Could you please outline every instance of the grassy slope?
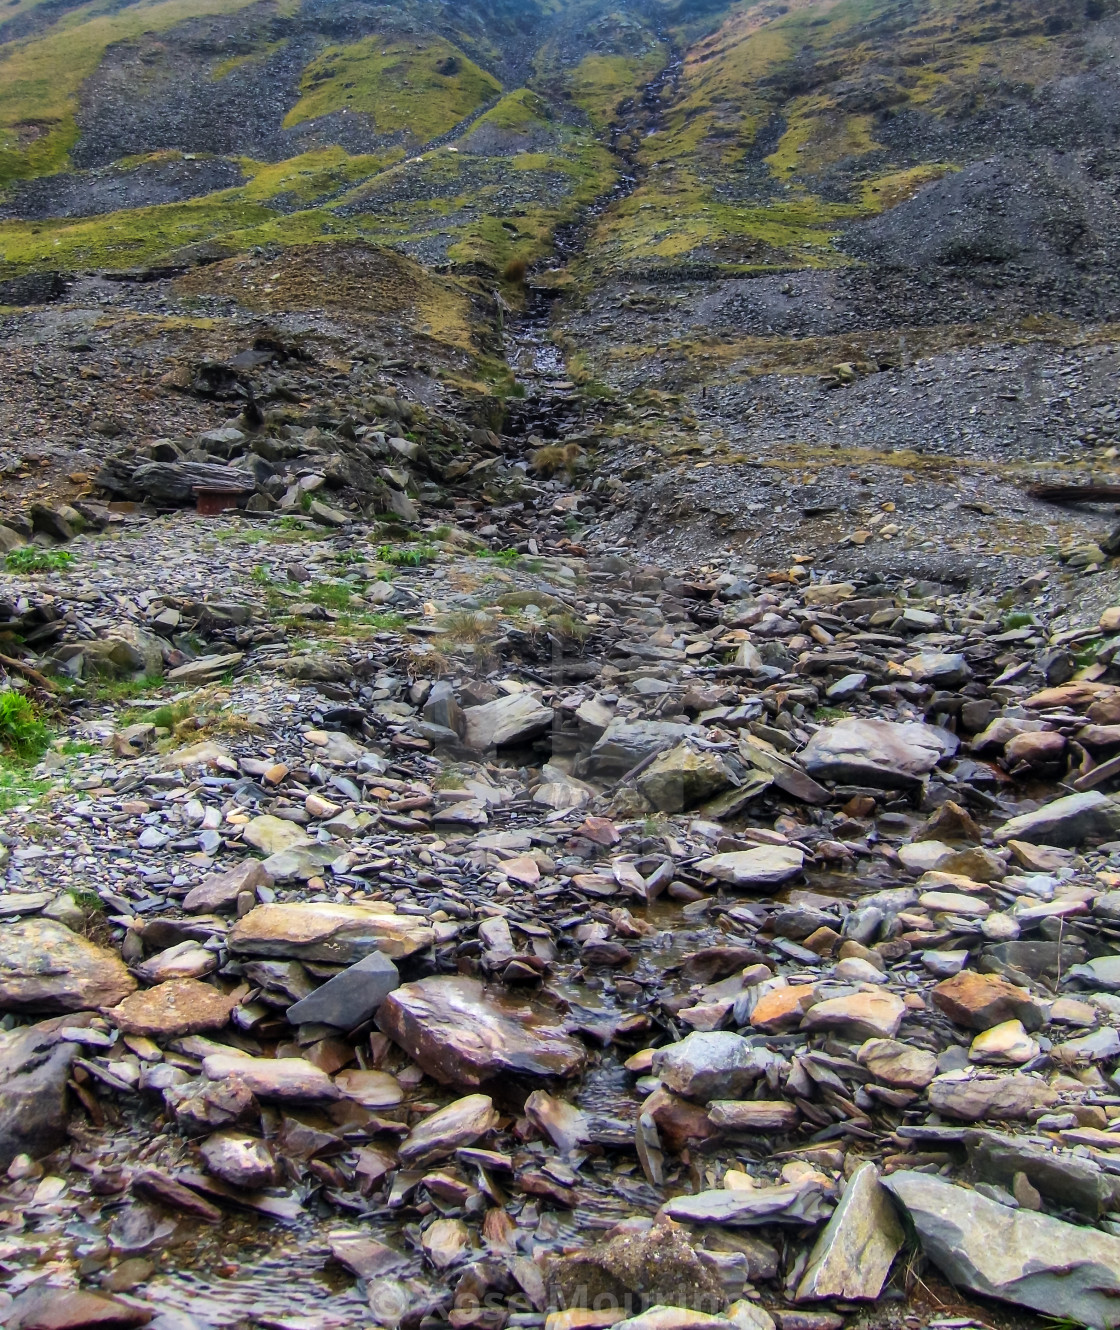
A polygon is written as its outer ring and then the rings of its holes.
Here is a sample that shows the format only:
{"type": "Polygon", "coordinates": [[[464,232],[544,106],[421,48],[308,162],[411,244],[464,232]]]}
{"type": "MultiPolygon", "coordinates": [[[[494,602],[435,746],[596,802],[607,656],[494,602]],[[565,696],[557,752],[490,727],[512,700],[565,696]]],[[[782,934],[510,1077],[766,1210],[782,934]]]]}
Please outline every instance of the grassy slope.
{"type": "Polygon", "coordinates": [[[887,104],[909,105],[935,115],[968,105],[982,66],[1010,80],[1031,83],[1059,68],[1060,52],[1043,34],[1043,14],[1025,5],[1016,25],[998,17],[993,24],[989,0],[796,0],[777,6],[748,0],[732,7],[710,32],[699,35],[677,30],[674,37],[686,51],[680,88],[657,133],[644,140],[639,158],[646,172],[637,192],[608,211],[596,233],[593,262],[595,270],[642,270],[699,262],[738,270],[835,265],[846,261],[832,243],[842,223],[893,206],[954,166],[952,162],[891,161],[875,138],[876,114],[845,105],[846,93],[879,81],[890,83],[887,104]],[[850,179],[847,199],[821,189],[821,175],[838,169],[850,179]],[[777,127],[777,144],[770,145],[768,132],[777,127]]]}
{"type": "Polygon", "coordinates": [[[414,41],[400,40],[388,43],[376,35],[349,46],[329,48],[304,69],[300,100],[284,120],[288,127],[344,109],[371,115],[379,133],[404,133],[420,144],[442,135],[501,92],[500,83],[444,39],[432,39],[420,46],[414,41]]]}
{"type": "MultiPolygon", "coordinates": [[[[193,17],[234,12],[247,7],[255,0],[167,0],[125,8],[110,14],[98,14],[96,0],[70,12],[44,34],[0,48],[0,184],[62,170],[77,136],[75,114],[81,86],[96,70],[108,45],[149,32],[163,31],[193,17]]],[[[294,0],[281,0],[282,7],[289,7],[294,0]]]]}

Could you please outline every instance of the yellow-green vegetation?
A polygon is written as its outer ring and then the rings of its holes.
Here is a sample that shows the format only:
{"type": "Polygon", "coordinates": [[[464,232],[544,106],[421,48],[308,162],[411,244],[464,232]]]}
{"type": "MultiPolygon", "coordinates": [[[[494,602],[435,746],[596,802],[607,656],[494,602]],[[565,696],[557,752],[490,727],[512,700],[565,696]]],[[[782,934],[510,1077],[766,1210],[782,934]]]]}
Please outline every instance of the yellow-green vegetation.
{"type": "Polygon", "coordinates": [[[640,141],[641,183],[632,195],[611,207],[601,221],[588,258],[593,271],[717,264],[736,271],[773,267],[836,265],[850,261],[833,241],[846,221],[892,208],[954,168],[952,164],[892,160],[875,129],[883,113],[901,107],[919,108],[928,115],[970,115],[994,81],[1023,86],[1060,75],[1080,48],[1043,37],[1044,9],[1027,11],[1016,24],[995,18],[987,0],[924,0],[902,9],[890,0],[787,0],[779,6],[740,0],[707,33],[680,26],[670,34],[684,53],[680,82],[655,131],[640,141]],[[761,164],[774,183],[769,189],[756,175],[761,164]]]}
{"type": "Polygon", "coordinates": [[[569,84],[573,99],[588,115],[594,127],[601,131],[616,120],[621,104],[635,96],[664,67],[667,57],[665,47],[657,46],[641,56],[593,54],[584,58],[570,76],[569,84]]]}
{"type": "MultiPolygon", "coordinates": [[[[98,13],[97,0],[70,11],[44,34],[0,48],[0,183],[53,172],[63,168],[78,133],[74,116],[81,85],[95,72],[108,45],[146,33],[166,30],[188,19],[233,12],[247,7],[255,0],[169,0],[123,8],[111,13],[98,13]]],[[[294,0],[277,0],[282,8],[294,7],[294,0]]]]}
{"type": "Polygon", "coordinates": [[[313,207],[317,201],[379,171],[391,157],[349,156],[340,148],[330,146],[275,164],[263,164],[244,159],[241,164],[249,179],[246,184],[182,202],[119,211],[91,218],[0,222],[0,268],[16,269],[133,266],[154,262],[196,242],[219,237],[237,250],[274,240],[296,243],[325,236],[353,234],[354,228],[313,207]],[[278,196],[298,199],[306,207],[294,213],[279,214],[269,203],[278,196]]]}
{"type": "Polygon", "coordinates": [[[406,40],[391,41],[375,36],[348,46],[329,48],[307,66],[300,83],[301,98],[285,119],[286,127],[336,112],[351,111],[370,115],[379,134],[404,134],[420,144],[445,133],[501,92],[500,84],[449,42],[435,37],[422,45],[406,40]]]}

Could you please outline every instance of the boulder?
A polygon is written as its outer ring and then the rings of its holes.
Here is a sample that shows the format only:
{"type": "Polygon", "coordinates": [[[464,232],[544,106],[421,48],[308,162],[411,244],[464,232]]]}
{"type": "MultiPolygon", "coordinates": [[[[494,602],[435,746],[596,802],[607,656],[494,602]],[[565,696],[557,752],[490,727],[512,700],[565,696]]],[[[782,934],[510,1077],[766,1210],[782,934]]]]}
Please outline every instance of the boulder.
{"type": "Polygon", "coordinates": [[[794,846],[760,845],[749,850],[720,853],[702,860],[695,865],[697,871],[737,887],[756,888],[777,886],[798,875],[803,869],[805,854],[794,846]]]}
{"type": "Polygon", "coordinates": [[[80,1018],[66,1016],[0,1033],[0,1170],[6,1169],[16,1155],[27,1154],[36,1158],[56,1149],[65,1142],[68,1118],[68,1084],[73,1058],[81,1051],[78,1044],[64,1040],[61,1033],[66,1027],[84,1023],[80,1018]]]}
{"type": "Polygon", "coordinates": [[[879,1297],[893,1262],[904,1241],[903,1230],[891,1201],[880,1182],[878,1170],[872,1162],[860,1164],[848,1180],[841,1200],[810,1254],[809,1262],[796,1293],[796,1301],[827,1298],[873,1300],[879,1297]]]}
{"type": "Polygon", "coordinates": [[[288,958],[351,965],[377,950],[394,960],[409,956],[433,944],[435,932],[415,915],[397,915],[392,906],[381,902],[367,905],[343,905],[330,902],[273,903],[256,907],[238,920],[228,935],[228,946],[233,955],[288,958]]]}
{"type": "Polygon", "coordinates": [[[1070,1224],[1023,1209],[1013,1209],[928,1174],[900,1170],[883,1181],[911,1221],[925,1255],[953,1285],[1079,1325],[1112,1328],[1120,1319],[1120,1239],[1098,1230],[1070,1224]]]}
{"type": "Polygon", "coordinates": [[[116,1005],[138,986],[119,955],[95,944],[56,921],[40,917],[8,922],[0,932],[0,1011],[39,1014],[81,1011],[116,1005]]]}
{"type": "Polygon", "coordinates": [[[664,812],[679,812],[691,808],[732,785],[731,773],[719,753],[698,750],[685,741],[657,756],[637,780],[638,787],[646,799],[657,809],[664,812]]]}
{"type": "Polygon", "coordinates": [[[462,712],[464,730],[463,737],[467,747],[479,751],[529,742],[550,728],[553,723],[553,711],[531,693],[520,692],[499,697],[491,702],[467,708],[462,712]]]}
{"type": "Polygon", "coordinates": [[[567,1034],[557,1016],[527,1000],[489,991],[476,979],[454,976],[433,976],[398,988],[385,999],[377,1015],[377,1024],[428,1074],[442,1083],[474,1089],[500,1078],[518,1077],[537,1078],[567,1077],[581,1071],[587,1058],[581,1045],[567,1034]]]}
{"type": "Polygon", "coordinates": [[[1032,843],[1077,848],[1092,838],[1104,838],[1120,834],[1120,803],[1097,790],[1065,796],[1009,820],[995,830],[995,839],[1001,843],[1016,840],[1032,843]]]}
{"type": "Polygon", "coordinates": [[[870,719],[846,718],[829,727],[823,727],[814,734],[800,756],[805,770],[814,778],[886,788],[907,788],[919,783],[942,759],[957,752],[957,740],[945,730],[919,722],[902,723],[870,719]]]}

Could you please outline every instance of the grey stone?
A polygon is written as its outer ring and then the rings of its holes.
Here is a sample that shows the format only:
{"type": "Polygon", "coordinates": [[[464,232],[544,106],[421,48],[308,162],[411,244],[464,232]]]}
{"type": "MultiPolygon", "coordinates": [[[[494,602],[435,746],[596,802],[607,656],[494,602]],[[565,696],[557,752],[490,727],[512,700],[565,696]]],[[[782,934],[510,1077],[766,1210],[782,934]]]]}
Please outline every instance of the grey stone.
{"type": "Polygon", "coordinates": [[[1091,838],[1102,838],[1120,834],[1120,803],[1097,790],[1064,796],[1035,810],[1010,819],[994,831],[995,839],[1001,843],[1013,840],[1075,848],[1091,838]]]}
{"type": "Polygon", "coordinates": [[[763,1047],[755,1048],[748,1039],[727,1031],[698,1032],[688,1034],[685,1039],[656,1050],[653,1060],[653,1071],[668,1089],[685,1097],[704,1102],[714,1099],[732,1099],[738,1097],[770,1068],[781,1066],[781,1059],[763,1047]]]}
{"type": "Polygon", "coordinates": [[[62,1031],[82,1023],[80,1018],[68,1015],[0,1034],[0,1169],[6,1169],[16,1155],[25,1154],[38,1157],[56,1149],[65,1142],[68,1116],[68,1083],[73,1059],[80,1051],[79,1045],[62,1037],[62,1031]]]}
{"type": "Polygon", "coordinates": [[[903,788],[915,785],[936,766],[941,759],[956,753],[957,739],[946,731],[918,722],[902,723],[871,719],[849,718],[815,732],[801,755],[802,764],[810,775],[816,778],[889,788],[903,788]]]}
{"type": "Polygon", "coordinates": [[[731,772],[718,753],[696,750],[687,742],[682,742],[658,755],[637,780],[638,787],[646,799],[659,811],[678,812],[691,808],[727,788],[732,784],[731,772]]]}
{"type": "Polygon", "coordinates": [[[660,749],[674,744],[690,736],[699,737],[704,733],[699,727],[673,722],[659,721],[629,721],[616,717],[611,720],[592,749],[588,759],[590,769],[598,774],[623,774],[660,749]]]}
{"type": "Polygon", "coordinates": [[[1085,1326],[1112,1327],[1120,1317],[1120,1238],[1021,1209],[1011,1209],[929,1174],[899,1171],[884,1179],[883,1184],[897,1199],[913,1224],[924,1253],[953,1285],[1048,1315],[1068,1319],[1085,1326]]]}
{"type": "Polygon", "coordinates": [[[1115,1194],[1120,1187],[1120,1180],[1106,1173],[1090,1159],[1063,1152],[1054,1152],[996,1132],[977,1130],[966,1132],[965,1139],[971,1170],[977,1178],[1009,1186],[1013,1185],[1017,1174],[1023,1174],[1037,1191],[1062,1205],[1071,1206],[1095,1220],[1114,1204],[1115,1194]]]}
{"type": "Polygon", "coordinates": [[[260,861],[255,859],[248,859],[223,873],[211,874],[187,893],[183,900],[183,909],[189,913],[208,913],[236,907],[241,891],[256,893],[259,888],[271,889],[274,884],[271,876],[260,861]]]}
{"type": "Polygon", "coordinates": [[[353,1029],[371,1017],[388,994],[400,985],[399,974],[393,962],[380,952],[375,951],[333,977],[305,998],[288,1008],[287,1019],[292,1025],[321,1023],[345,1030],[353,1029]]]}
{"type": "Polygon", "coordinates": [[[553,725],[553,710],[543,705],[532,693],[514,693],[477,706],[466,708],[462,713],[464,724],[464,741],[467,746],[477,751],[523,743],[535,738],[553,725]]]}
{"type": "Polygon", "coordinates": [[[808,1266],[795,1294],[798,1301],[824,1298],[877,1299],[904,1238],[903,1230],[891,1201],[880,1183],[878,1170],[872,1162],[866,1162],[858,1167],[848,1180],[841,1200],[810,1254],[808,1266]]]}
{"type": "Polygon", "coordinates": [[[798,875],[802,870],[804,863],[804,853],[793,846],[760,845],[749,850],[721,853],[699,861],[695,866],[699,872],[716,879],[740,887],[767,887],[779,885],[798,875]]]}

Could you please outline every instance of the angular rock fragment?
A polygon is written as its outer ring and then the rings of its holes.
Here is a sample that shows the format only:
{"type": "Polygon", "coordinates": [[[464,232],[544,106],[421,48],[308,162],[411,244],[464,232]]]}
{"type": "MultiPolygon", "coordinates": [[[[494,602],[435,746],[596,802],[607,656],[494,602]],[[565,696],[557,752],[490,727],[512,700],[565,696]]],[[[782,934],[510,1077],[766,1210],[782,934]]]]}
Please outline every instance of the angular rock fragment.
{"type": "Polygon", "coordinates": [[[374,951],[330,979],[305,998],[289,1007],[286,1014],[290,1024],[326,1024],[345,1030],[354,1029],[374,1015],[384,998],[399,985],[399,974],[393,962],[379,951],[374,951]]]}
{"type": "Polygon", "coordinates": [[[935,1176],[900,1170],[882,1181],[900,1204],[913,1225],[925,1255],[954,1285],[1051,1316],[1067,1318],[1079,1325],[1112,1327],[1120,1318],[1120,1238],[1021,1209],[1011,1209],[935,1176]]]}
{"type": "Polygon", "coordinates": [[[398,987],[384,1001],[377,1015],[378,1026],[432,1077],[442,1083],[473,1089],[504,1076],[539,1078],[566,1077],[581,1071],[586,1058],[582,1046],[568,1035],[554,1015],[525,1000],[487,991],[479,981],[462,977],[436,976],[398,987]]]}
{"type": "Polygon", "coordinates": [[[258,906],[237,921],[227,938],[231,953],[245,956],[284,957],[351,965],[377,950],[394,960],[409,956],[433,943],[434,931],[415,916],[398,915],[390,904],[375,903],[368,905],[344,905],[327,902],[269,904],[258,906]]]}
{"type": "Polygon", "coordinates": [[[796,1293],[797,1301],[825,1298],[873,1300],[879,1297],[895,1257],[902,1246],[904,1235],[893,1205],[880,1183],[878,1170],[872,1162],[866,1162],[858,1167],[848,1180],[841,1200],[810,1254],[809,1262],[796,1293]]]}
{"type": "Polygon", "coordinates": [[[1120,834],[1120,803],[1097,790],[1070,795],[1054,800],[1031,812],[1012,818],[995,830],[995,838],[1000,844],[1015,840],[1031,843],[1075,848],[1094,838],[1102,839],[1120,834]]]}
{"type": "Polygon", "coordinates": [[[274,884],[270,875],[258,859],[246,859],[240,864],[222,873],[211,874],[187,893],[183,900],[183,909],[190,913],[210,913],[233,908],[237,905],[238,899],[243,890],[255,894],[259,888],[271,889],[274,884]]]}
{"type": "Polygon", "coordinates": [[[1000,977],[965,970],[943,981],[934,987],[931,996],[935,1006],[957,1025],[982,1031],[1016,1018],[1029,1030],[1038,1030],[1042,1024],[1042,1012],[1027,990],[1019,987],[1000,977]]]}
{"type": "Polygon", "coordinates": [[[543,705],[533,694],[521,692],[500,697],[491,702],[465,709],[462,713],[464,725],[463,739],[468,748],[480,751],[528,742],[552,726],[554,717],[552,709],[543,705]]]}
{"type": "Polygon", "coordinates": [[[40,917],[7,924],[0,931],[0,1010],[30,1014],[80,1011],[115,1005],[138,986],[119,956],[95,944],[56,921],[40,917]]]}
{"type": "Polygon", "coordinates": [[[255,1096],[266,1101],[301,1103],[329,1102],[340,1098],[340,1093],[325,1073],[304,1058],[264,1058],[232,1053],[207,1055],[203,1061],[203,1073],[211,1082],[236,1078],[255,1096]]]}
{"type": "Polygon", "coordinates": [[[482,1094],[474,1094],[457,1100],[432,1114],[416,1125],[399,1147],[399,1156],[403,1164],[426,1164],[451,1154],[458,1148],[472,1145],[496,1126],[499,1116],[490,1097],[482,1094]]]}
{"type": "Polygon", "coordinates": [[[893,993],[861,991],[850,996],[828,999],[810,1006],[803,1019],[802,1028],[809,1031],[832,1030],[854,1039],[884,1038],[892,1040],[898,1031],[906,1011],[905,1003],[893,993]]]}

